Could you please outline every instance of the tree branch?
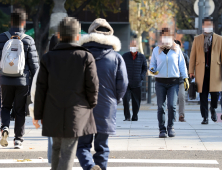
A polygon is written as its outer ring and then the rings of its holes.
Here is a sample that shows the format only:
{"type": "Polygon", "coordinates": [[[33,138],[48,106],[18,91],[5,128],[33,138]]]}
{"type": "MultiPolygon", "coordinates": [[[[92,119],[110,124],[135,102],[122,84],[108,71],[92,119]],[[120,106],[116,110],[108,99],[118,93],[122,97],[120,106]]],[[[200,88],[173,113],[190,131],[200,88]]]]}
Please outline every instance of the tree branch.
{"type": "Polygon", "coordinates": [[[80,7],[71,14],[72,17],[74,17],[82,10],[93,0],[86,0],[80,7]]]}

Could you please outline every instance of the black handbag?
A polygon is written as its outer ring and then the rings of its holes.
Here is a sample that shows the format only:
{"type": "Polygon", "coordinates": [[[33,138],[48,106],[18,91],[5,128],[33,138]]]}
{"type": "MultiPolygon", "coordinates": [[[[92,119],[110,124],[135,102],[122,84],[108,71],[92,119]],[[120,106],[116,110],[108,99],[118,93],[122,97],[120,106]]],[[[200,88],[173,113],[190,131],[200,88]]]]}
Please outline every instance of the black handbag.
{"type": "Polygon", "coordinates": [[[192,100],[196,99],[197,86],[197,82],[196,84],[194,77],[191,81],[189,91],[189,99],[192,100]]]}

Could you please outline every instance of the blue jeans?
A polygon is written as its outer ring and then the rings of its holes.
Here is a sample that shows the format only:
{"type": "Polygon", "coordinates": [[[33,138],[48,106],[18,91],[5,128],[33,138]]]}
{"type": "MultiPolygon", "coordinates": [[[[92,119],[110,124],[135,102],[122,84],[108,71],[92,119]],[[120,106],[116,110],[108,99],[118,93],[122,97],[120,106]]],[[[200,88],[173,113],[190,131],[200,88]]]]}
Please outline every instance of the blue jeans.
{"type": "Polygon", "coordinates": [[[167,84],[156,82],[155,86],[157,98],[158,112],[159,130],[162,131],[166,131],[165,122],[165,115],[166,99],[167,97],[168,113],[168,126],[169,128],[173,128],[175,118],[176,114],[177,99],[178,95],[179,88],[179,84],[167,84]]]}
{"type": "Polygon", "coordinates": [[[107,134],[98,133],[95,135],[94,142],[94,148],[96,153],[95,153],[92,158],[92,154],[90,152],[91,147],[92,149],[92,144],[94,135],[88,135],[80,137],[79,138],[77,149],[77,154],[76,154],[79,160],[79,162],[83,170],[89,170],[96,165],[99,165],[102,170],[106,170],[107,169],[107,165],[109,154],[108,139],[109,135],[107,134]],[[93,161],[94,159],[94,163],[93,161]]]}
{"type": "Polygon", "coordinates": [[[48,137],[48,154],[47,152],[48,159],[48,163],[51,163],[52,161],[52,148],[53,142],[52,137],[48,137]]]}

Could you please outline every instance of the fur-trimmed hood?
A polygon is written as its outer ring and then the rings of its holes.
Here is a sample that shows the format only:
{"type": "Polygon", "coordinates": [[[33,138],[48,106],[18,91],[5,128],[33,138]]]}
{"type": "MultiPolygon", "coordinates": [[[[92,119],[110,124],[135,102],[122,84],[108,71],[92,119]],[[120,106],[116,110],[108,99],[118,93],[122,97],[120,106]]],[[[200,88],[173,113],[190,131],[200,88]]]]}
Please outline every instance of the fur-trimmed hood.
{"type": "Polygon", "coordinates": [[[113,35],[107,35],[96,33],[90,33],[92,34],[88,34],[82,35],[82,36],[79,41],[78,44],[81,46],[86,43],[93,42],[93,41],[99,43],[99,44],[108,45],[113,47],[114,51],[120,51],[121,49],[121,44],[120,39],[113,35]]]}

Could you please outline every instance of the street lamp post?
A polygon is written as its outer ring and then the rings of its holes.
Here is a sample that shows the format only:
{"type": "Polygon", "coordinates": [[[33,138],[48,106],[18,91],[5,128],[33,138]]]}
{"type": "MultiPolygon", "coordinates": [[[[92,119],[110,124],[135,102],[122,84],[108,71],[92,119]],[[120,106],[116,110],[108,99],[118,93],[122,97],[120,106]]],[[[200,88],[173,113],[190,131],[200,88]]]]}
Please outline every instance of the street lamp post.
{"type": "Polygon", "coordinates": [[[205,12],[204,16],[207,17],[210,15],[210,8],[211,10],[210,0],[205,0],[205,12]]]}
{"type": "Polygon", "coordinates": [[[201,34],[202,32],[202,21],[204,17],[204,12],[205,0],[199,0],[198,4],[199,8],[199,22],[198,33],[201,34]]]}

